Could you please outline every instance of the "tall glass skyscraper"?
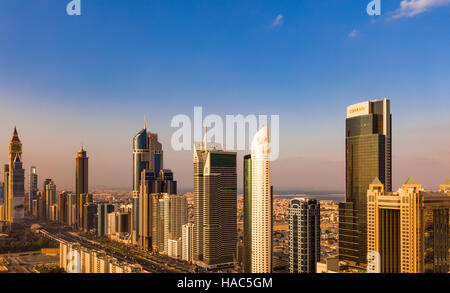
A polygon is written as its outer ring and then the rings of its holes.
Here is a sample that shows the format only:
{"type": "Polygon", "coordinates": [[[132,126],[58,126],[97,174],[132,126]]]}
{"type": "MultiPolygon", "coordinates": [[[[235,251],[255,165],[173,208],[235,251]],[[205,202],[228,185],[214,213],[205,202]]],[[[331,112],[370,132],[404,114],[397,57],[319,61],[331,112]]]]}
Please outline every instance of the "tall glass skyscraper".
{"type": "Polygon", "coordinates": [[[210,269],[232,265],[236,254],[237,234],[237,186],[236,153],[222,151],[220,145],[211,143],[212,144],[202,143],[195,143],[194,148],[194,254],[194,262],[203,267],[210,269]]]}
{"type": "Polygon", "coordinates": [[[33,202],[36,198],[37,200],[38,184],[38,177],[36,169],[33,165],[30,169],[29,181],[28,194],[26,200],[26,210],[27,214],[31,214],[33,209],[33,202]]]}
{"type": "Polygon", "coordinates": [[[346,201],[339,204],[339,260],[347,262],[349,266],[359,267],[367,262],[367,191],[374,178],[378,177],[387,191],[391,191],[392,179],[391,144],[391,127],[390,99],[368,101],[347,107],[346,132],[346,201]]]}
{"type": "Polygon", "coordinates": [[[141,179],[142,171],[152,172],[157,175],[163,168],[163,153],[162,146],[158,141],[158,135],[153,133],[148,132],[146,126],[133,138],[133,196],[132,239],[133,243],[137,243],[139,227],[139,193],[142,177],[141,179]]]}
{"type": "Polygon", "coordinates": [[[246,155],[244,158],[243,188],[244,214],[244,233],[243,237],[244,245],[244,250],[243,271],[246,273],[251,273],[251,253],[252,245],[251,236],[252,211],[251,207],[252,191],[252,164],[251,155],[246,155]]]}

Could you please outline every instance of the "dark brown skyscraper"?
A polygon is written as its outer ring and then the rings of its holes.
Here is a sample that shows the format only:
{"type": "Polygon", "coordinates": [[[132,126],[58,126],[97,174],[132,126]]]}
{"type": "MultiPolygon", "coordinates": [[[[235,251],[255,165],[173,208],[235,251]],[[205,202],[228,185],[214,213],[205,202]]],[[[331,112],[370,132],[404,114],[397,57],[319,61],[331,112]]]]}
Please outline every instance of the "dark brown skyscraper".
{"type": "Polygon", "coordinates": [[[385,187],[386,191],[390,192],[392,188],[391,161],[391,123],[390,100],[385,99],[356,104],[348,107],[346,123],[346,201],[339,204],[339,259],[346,262],[351,266],[361,267],[361,264],[367,263],[367,191],[374,178],[378,178],[385,187]]]}
{"type": "Polygon", "coordinates": [[[81,145],[81,149],[78,152],[76,158],[76,190],[75,201],[76,209],[75,207],[76,218],[76,222],[74,223],[76,227],[82,227],[82,221],[81,223],[82,214],[82,210],[80,206],[80,199],[82,194],[88,194],[88,158],[85,151],[81,145]]]}
{"type": "Polygon", "coordinates": [[[76,158],[76,194],[77,198],[78,198],[80,194],[87,194],[88,192],[88,158],[85,151],[82,146],[80,150],[78,152],[76,158]]]}

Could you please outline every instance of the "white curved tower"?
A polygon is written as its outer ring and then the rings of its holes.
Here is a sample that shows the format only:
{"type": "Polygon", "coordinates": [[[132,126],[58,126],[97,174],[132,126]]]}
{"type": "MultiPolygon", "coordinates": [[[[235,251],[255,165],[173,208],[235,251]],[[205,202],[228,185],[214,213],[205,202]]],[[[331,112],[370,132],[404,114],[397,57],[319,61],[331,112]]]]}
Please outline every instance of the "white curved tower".
{"type": "Polygon", "coordinates": [[[252,166],[252,197],[251,201],[252,211],[252,227],[251,231],[252,239],[251,243],[252,249],[251,273],[271,273],[272,269],[272,196],[271,192],[270,161],[269,130],[267,125],[258,131],[253,140],[251,152],[252,166]]]}

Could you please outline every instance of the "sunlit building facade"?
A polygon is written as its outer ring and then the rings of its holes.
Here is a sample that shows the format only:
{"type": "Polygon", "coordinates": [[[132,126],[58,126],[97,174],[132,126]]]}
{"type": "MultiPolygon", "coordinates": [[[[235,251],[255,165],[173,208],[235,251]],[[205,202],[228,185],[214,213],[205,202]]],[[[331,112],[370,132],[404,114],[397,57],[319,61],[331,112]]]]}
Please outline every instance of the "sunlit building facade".
{"type": "Polygon", "coordinates": [[[292,199],[289,204],[289,263],[290,273],[316,273],[317,264],[320,260],[320,204],[316,199],[308,198],[298,198],[296,199],[292,199]]]}
{"type": "Polygon", "coordinates": [[[440,191],[430,191],[423,189],[416,179],[410,177],[398,192],[386,192],[384,185],[377,177],[370,186],[367,192],[367,246],[371,256],[368,268],[369,272],[392,273],[447,273],[449,269],[449,220],[450,196],[442,186],[440,191]]]}
{"type": "Polygon", "coordinates": [[[270,160],[269,130],[267,125],[257,132],[252,142],[251,163],[252,168],[251,173],[251,229],[251,273],[272,273],[272,229],[273,221],[271,183],[270,160]]]}
{"type": "Polygon", "coordinates": [[[194,144],[194,257],[194,262],[203,267],[210,269],[232,266],[236,252],[237,234],[237,184],[236,153],[222,151],[220,145],[215,143],[208,143],[206,142],[194,144]]]}
{"type": "Polygon", "coordinates": [[[367,191],[374,178],[378,177],[387,191],[391,191],[392,177],[391,146],[392,142],[391,125],[390,100],[386,99],[355,104],[347,108],[346,131],[346,201],[339,204],[339,259],[346,262],[350,266],[363,268],[367,262],[367,191]]]}

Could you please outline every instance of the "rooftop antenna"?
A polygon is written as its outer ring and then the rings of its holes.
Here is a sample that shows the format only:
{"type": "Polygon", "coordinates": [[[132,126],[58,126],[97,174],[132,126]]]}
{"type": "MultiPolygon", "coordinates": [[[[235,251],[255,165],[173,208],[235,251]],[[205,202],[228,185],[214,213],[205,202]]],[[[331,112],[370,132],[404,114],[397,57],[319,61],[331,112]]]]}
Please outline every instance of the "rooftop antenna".
{"type": "Polygon", "coordinates": [[[146,119],[146,115],[144,115],[144,129],[147,129],[146,119]]]}

